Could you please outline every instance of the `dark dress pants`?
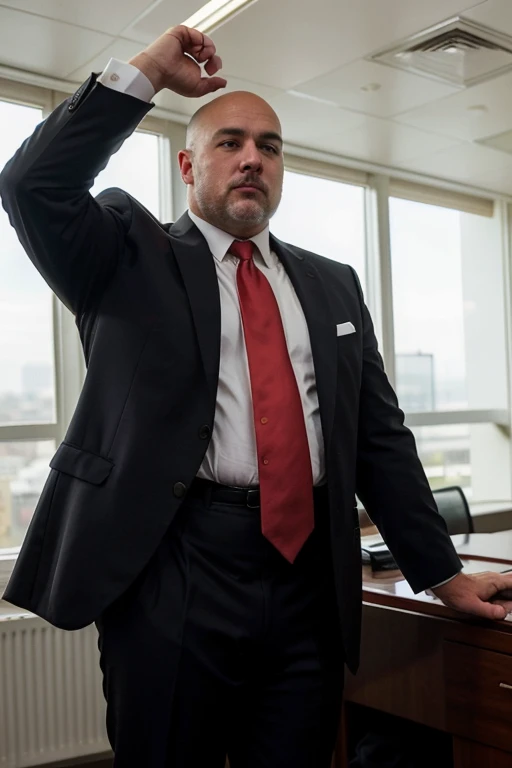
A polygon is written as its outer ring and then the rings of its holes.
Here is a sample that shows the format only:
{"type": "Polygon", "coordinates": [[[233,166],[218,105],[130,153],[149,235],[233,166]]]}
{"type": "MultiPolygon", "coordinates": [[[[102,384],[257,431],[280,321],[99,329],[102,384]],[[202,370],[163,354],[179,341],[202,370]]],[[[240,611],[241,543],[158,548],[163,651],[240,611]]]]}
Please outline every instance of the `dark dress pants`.
{"type": "Polygon", "coordinates": [[[209,502],[209,498],[188,496],[151,561],[129,590],[105,612],[98,624],[105,695],[107,699],[107,730],[115,755],[114,768],[223,768],[228,754],[231,768],[329,768],[339,719],[343,681],[343,663],[329,553],[327,506],[322,488],[315,498],[316,528],[293,565],[289,564],[261,534],[259,509],[209,502]]]}

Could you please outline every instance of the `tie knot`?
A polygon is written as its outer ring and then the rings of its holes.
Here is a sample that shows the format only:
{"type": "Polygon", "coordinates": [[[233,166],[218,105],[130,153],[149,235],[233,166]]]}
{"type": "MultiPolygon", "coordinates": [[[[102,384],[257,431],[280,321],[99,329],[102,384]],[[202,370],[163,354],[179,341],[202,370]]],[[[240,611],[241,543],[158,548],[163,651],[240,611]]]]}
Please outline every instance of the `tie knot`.
{"type": "Polygon", "coordinates": [[[253,251],[254,245],[252,241],[242,241],[234,240],[229,250],[231,253],[243,261],[247,261],[251,259],[253,255],[253,251]]]}

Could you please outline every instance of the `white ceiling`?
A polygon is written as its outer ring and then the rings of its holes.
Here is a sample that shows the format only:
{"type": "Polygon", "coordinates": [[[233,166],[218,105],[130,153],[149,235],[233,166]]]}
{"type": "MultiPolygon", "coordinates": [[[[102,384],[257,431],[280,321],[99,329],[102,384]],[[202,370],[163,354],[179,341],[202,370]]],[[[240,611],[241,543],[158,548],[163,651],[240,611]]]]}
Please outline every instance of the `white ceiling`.
{"type": "MultiPolygon", "coordinates": [[[[512,129],[512,72],[462,91],[453,86],[365,60],[370,54],[458,14],[512,35],[512,0],[296,0],[260,0],[212,35],[224,62],[224,73],[232,90],[247,89],[258,93],[270,102],[281,117],[285,139],[294,144],[368,162],[459,182],[512,195],[512,155],[477,142],[512,129]]],[[[93,71],[100,71],[111,56],[127,60],[168,27],[183,21],[204,4],[201,0],[0,0],[0,65],[80,84],[93,71]]],[[[165,91],[156,98],[158,105],[188,117],[200,104],[165,91]]]]}

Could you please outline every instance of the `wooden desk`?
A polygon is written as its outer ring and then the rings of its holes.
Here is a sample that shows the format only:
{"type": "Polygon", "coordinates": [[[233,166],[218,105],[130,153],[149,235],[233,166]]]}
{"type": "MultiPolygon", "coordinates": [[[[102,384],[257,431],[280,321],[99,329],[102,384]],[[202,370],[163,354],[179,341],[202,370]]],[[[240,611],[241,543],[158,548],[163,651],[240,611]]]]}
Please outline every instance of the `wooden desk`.
{"type": "MultiPolygon", "coordinates": [[[[361,668],[355,677],[348,674],[345,691],[345,702],[342,727],[349,728],[351,710],[361,712],[356,705],[367,707],[452,735],[454,768],[512,768],[512,620],[492,622],[471,618],[451,610],[426,593],[414,594],[399,572],[373,575],[369,568],[363,568],[363,627],[361,668]]],[[[467,571],[504,570],[512,566],[512,531],[452,537],[467,571]]],[[[347,735],[342,729],[334,763],[337,768],[347,767],[347,735]]]]}

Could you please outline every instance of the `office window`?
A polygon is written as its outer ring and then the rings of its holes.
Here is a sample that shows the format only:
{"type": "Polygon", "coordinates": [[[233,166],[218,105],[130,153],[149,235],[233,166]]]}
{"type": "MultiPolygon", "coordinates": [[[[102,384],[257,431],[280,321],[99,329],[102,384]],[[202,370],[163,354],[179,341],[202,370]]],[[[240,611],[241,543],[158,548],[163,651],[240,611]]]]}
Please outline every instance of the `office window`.
{"type": "Polygon", "coordinates": [[[366,279],[365,270],[365,191],[362,187],[298,173],[285,171],[283,194],[281,204],[270,225],[271,232],[282,240],[340,262],[349,264],[355,268],[364,288],[366,279]]]}
{"type": "Polygon", "coordinates": [[[465,424],[442,423],[442,412],[480,412],[473,419],[487,425],[488,449],[492,454],[502,442],[487,413],[493,410],[503,412],[508,408],[503,259],[499,219],[402,199],[390,198],[390,217],[396,387],[401,406],[406,413],[438,414],[436,425],[415,427],[419,452],[432,485],[460,484],[475,492],[475,483],[486,498],[491,498],[493,490],[481,475],[492,476],[475,457],[475,433],[483,439],[482,425],[469,422],[465,424]]]}
{"type": "Polygon", "coordinates": [[[471,439],[470,426],[466,424],[414,427],[412,430],[415,435],[419,456],[430,484],[433,489],[454,485],[459,485],[468,491],[471,487],[471,439]]]}
{"type": "Polygon", "coordinates": [[[22,542],[36,505],[49,473],[48,464],[56,449],[54,441],[48,440],[33,441],[0,442],[0,549],[19,547],[22,542]]]}
{"type": "MultiPolygon", "coordinates": [[[[0,260],[0,425],[35,423],[49,423],[55,420],[54,356],[51,291],[33,267],[20,244],[4,210],[0,207],[0,241],[2,245],[2,256],[0,260]]],[[[9,160],[25,138],[32,133],[36,126],[42,119],[42,109],[0,101],[0,169],[9,160]]]]}
{"type": "Polygon", "coordinates": [[[160,214],[159,177],[159,145],[160,137],[155,134],[137,131],[128,138],[120,149],[110,160],[106,168],[99,174],[91,191],[94,196],[104,189],[111,187],[118,187],[129,193],[145,206],[155,217],[159,218],[160,214]]]}

